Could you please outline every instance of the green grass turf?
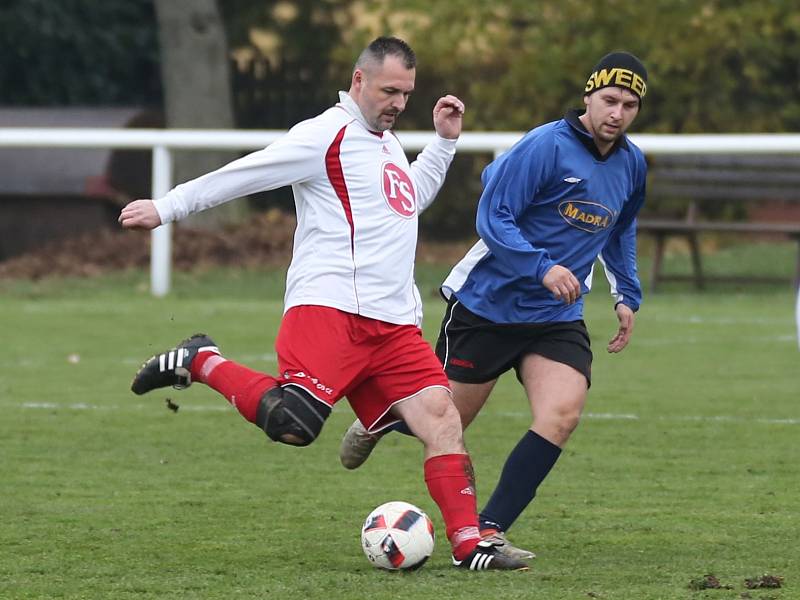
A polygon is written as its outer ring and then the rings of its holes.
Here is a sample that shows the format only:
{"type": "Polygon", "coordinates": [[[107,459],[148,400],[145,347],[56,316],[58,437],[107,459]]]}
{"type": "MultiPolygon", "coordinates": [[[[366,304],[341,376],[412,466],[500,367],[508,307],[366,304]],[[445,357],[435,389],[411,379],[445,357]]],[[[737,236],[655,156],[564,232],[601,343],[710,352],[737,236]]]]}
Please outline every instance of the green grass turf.
{"type": "MultiPolygon", "coordinates": [[[[420,572],[394,575],[370,567],[359,547],[359,527],[370,509],[384,501],[401,498],[419,505],[433,517],[438,533],[444,526],[422,480],[420,444],[398,434],[385,439],[365,467],[350,473],[338,465],[338,443],[353,414],[344,402],[336,407],[319,441],[304,450],[273,444],[205,386],[135,397],[127,387],[141,360],[197,330],[211,333],[229,357],[270,372],[275,366],[273,344],[282,305],[283,273],[214,271],[198,276],[176,275],[175,292],[166,300],[149,297],[146,272],[92,279],[0,283],[0,515],[0,598],[325,598],[415,598],[667,599],[800,598],[798,439],[800,434],[797,382],[800,360],[794,328],[794,296],[787,286],[714,287],[701,294],[676,286],[645,299],[630,348],[612,357],[603,348],[617,326],[602,283],[586,302],[595,355],[594,378],[585,417],[537,499],[511,531],[512,540],[539,553],[528,573],[463,573],[450,567],[447,544],[441,535],[432,559],[420,572]],[[746,590],[743,580],[767,573],[785,578],[781,589],[746,590]],[[689,584],[713,573],[728,589],[692,591],[689,584]],[[176,414],[165,407],[166,397],[181,405],[176,414]]],[[[529,425],[529,410],[512,374],[504,378],[467,436],[483,501],[491,491],[506,455],[529,425]]],[[[434,338],[443,306],[434,296],[435,285],[447,267],[422,267],[419,283],[427,302],[426,336],[434,338]]],[[[731,264],[791,261],[791,247],[722,256],[731,264]]]]}

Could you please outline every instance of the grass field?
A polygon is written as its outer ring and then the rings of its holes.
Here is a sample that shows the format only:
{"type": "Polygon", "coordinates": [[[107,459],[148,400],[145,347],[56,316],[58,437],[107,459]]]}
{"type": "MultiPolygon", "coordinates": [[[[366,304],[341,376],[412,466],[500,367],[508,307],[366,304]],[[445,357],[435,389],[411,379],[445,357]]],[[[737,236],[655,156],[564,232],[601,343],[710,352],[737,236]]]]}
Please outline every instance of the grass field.
{"type": "MultiPolygon", "coordinates": [[[[594,381],[585,418],[537,499],[510,533],[512,540],[539,553],[528,573],[463,573],[450,567],[446,541],[439,539],[432,560],[419,572],[401,575],[377,571],[368,564],[359,547],[359,529],[365,515],[380,502],[397,498],[413,502],[431,514],[440,533],[444,525],[422,482],[420,445],[399,434],[385,439],[364,468],[347,473],[336,457],[340,436],[353,418],[345,402],[337,406],[318,441],[304,450],[273,444],[205,386],[135,397],[127,388],[141,360],[197,330],[210,332],[228,356],[263,370],[274,370],[273,340],[280,315],[283,273],[226,272],[177,277],[173,296],[160,300],[149,297],[145,272],[80,281],[0,282],[0,515],[0,598],[285,598],[308,599],[413,598],[667,599],[800,598],[800,507],[798,369],[800,360],[794,326],[794,297],[788,287],[714,288],[699,294],[676,287],[646,298],[631,345],[622,355],[608,356],[603,349],[616,327],[604,290],[595,292],[586,303],[595,352],[594,381]],[[784,578],[780,589],[747,589],[744,581],[767,574],[784,578]],[[705,575],[713,575],[727,588],[699,590],[705,575]],[[166,409],[166,397],[181,406],[177,413],[166,409]]],[[[467,433],[482,499],[492,490],[505,456],[529,424],[528,408],[512,375],[502,380],[485,411],[467,433]]],[[[427,299],[426,335],[433,339],[442,307],[432,292],[445,267],[421,268],[419,285],[427,299]]],[[[792,247],[781,247],[776,255],[762,250],[719,256],[720,265],[748,263],[754,268],[792,259],[792,247]]]]}

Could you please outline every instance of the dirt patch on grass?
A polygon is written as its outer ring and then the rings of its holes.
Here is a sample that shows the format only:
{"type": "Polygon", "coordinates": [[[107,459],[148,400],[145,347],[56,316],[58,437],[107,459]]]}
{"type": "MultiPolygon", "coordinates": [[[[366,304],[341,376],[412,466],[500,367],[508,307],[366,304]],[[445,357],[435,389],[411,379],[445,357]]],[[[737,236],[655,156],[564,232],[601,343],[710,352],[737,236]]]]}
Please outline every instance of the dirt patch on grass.
{"type": "MultiPolygon", "coordinates": [[[[777,575],[765,574],[757,577],[747,578],[743,582],[745,590],[764,589],[773,589],[783,587],[784,577],[777,575]]],[[[691,580],[688,586],[690,590],[697,591],[712,589],[734,589],[734,586],[722,583],[716,575],[712,574],[708,574],[691,580]]],[[[740,594],[740,598],[746,599],[753,598],[749,591],[745,591],[740,594]]],[[[768,600],[774,597],[768,596],[760,596],[761,600],[768,600]]]]}
{"type": "Polygon", "coordinates": [[[696,591],[710,589],[731,589],[731,586],[722,584],[718,578],[713,574],[707,574],[702,577],[696,578],[690,581],[688,588],[696,591]]]}
{"type": "Polygon", "coordinates": [[[783,584],[783,577],[767,574],[762,575],[762,576],[745,579],[744,586],[749,589],[760,589],[769,588],[767,589],[781,588],[783,584]]]}

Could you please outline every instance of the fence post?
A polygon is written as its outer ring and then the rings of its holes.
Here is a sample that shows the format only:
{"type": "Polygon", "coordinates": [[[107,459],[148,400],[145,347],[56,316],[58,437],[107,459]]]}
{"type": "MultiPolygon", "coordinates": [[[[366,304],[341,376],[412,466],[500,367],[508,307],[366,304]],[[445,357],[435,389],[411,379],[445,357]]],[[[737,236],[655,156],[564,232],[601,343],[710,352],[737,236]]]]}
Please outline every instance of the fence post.
{"type": "MultiPolygon", "coordinates": [[[[162,297],[169,293],[171,285],[171,249],[172,225],[168,223],[153,230],[151,234],[151,294],[157,297],[162,297]]],[[[172,188],[172,181],[173,159],[170,149],[162,145],[157,145],[153,147],[152,160],[152,172],[151,191],[153,199],[162,197],[172,188]]]]}
{"type": "Polygon", "coordinates": [[[798,292],[796,304],[796,318],[797,328],[798,344],[800,347],[800,285],[798,288],[798,292]]]}

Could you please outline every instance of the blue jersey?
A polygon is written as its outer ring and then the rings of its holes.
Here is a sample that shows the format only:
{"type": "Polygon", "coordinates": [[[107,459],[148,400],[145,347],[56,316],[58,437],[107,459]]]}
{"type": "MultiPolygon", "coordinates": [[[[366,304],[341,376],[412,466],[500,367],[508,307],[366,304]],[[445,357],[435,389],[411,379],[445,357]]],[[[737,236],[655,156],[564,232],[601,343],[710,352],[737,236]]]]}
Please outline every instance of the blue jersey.
{"type": "Polygon", "coordinates": [[[598,256],[603,263],[616,300],[636,310],[642,300],[636,262],[636,216],[645,199],[646,165],[642,151],[623,136],[605,156],[600,156],[591,136],[579,120],[577,111],[572,111],[563,119],[543,125],[529,132],[514,147],[487,166],[482,175],[483,191],[477,210],[477,230],[481,239],[454,268],[442,286],[445,297],[454,294],[471,312],[497,323],[524,323],[580,320],[583,313],[583,296],[590,291],[593,267],[598,256]],[[581,296],[572,306],[556,299],[542,284],[543,275],[556,264],[568,268],[581,283],[581,296]]]}

